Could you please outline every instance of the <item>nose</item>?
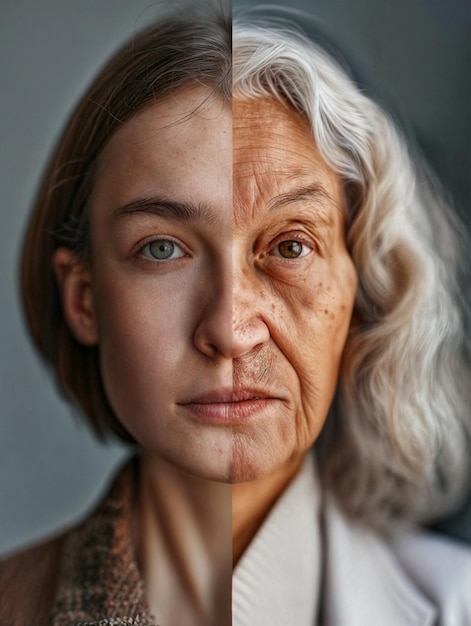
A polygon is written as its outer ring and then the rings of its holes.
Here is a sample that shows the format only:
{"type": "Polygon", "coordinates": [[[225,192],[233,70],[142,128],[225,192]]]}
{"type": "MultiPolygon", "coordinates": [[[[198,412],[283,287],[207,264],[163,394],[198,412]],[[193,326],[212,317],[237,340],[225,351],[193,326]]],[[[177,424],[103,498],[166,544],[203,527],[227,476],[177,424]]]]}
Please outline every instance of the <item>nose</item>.
{"type": "Polygon", "coordinates": [[[241,271],[236,274],[234,272],[232,306],[232,340],[233,358],[237,358],[246,355],[259,348],[268,342],[270,338],[270,333],[264,317],[261,310],[262,298],[262,294],[255,284],[256,281],[251,281],[246,274],[241,271]]]}
{"type": "Polygon", "coordinates": [[[216,280],[212,279],[211,284],[207,285],[203,299],[200,303],[202,305],[201,312],[194,335],[194,344],[201,353],[211,358],[232,358],[231,313],[232,297],[230,283],[230,274],[216,280]]]}
{"type": "Polygon", "coordinates": [[[202,314],[194,334],[194,344],[200,352],[211,358],[223,358],[234,359],[247,355],[269,341],[270,337],[269,329],[258,309],[260,305],[260,294],[242,271],[238,271],[232,266],[230,271],[221,274],[218,283],[213,283],[206,293],[206,300],[202,314]]]}

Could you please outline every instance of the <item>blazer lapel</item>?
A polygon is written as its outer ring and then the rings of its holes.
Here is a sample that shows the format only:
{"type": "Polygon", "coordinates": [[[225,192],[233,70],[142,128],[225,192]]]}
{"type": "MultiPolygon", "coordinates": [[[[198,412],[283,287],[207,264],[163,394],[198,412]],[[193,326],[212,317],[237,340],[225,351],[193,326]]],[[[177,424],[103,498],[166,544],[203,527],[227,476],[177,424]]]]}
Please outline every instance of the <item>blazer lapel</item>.
{"type": "Polygon", "coordinates": [[[407,576],[401,568],[388,544],[372,531],[347,520],[338,509],[330,497],[326,497],[324,513],[324,544],[325,566],[323,616],[323,626],[363,626],[372,624],[384,626],[396,626],[406,624],[410,626],[433,626],[437,624],[437,610],[407,576]]]}
{"type": "Polygon", "coordinates": [[[110,493],[98,510],[80,527],[70,533],[64,546],[60,581],[54,604],[51,626],[101,626],[105,624],[116,626],[134,625],[152,626],[156,623],[148,612],[143,584],[138,569],[132,540],[131,519],[131,502],[134,494],[135,464],[131,461],[119,475],[110,493]]]}

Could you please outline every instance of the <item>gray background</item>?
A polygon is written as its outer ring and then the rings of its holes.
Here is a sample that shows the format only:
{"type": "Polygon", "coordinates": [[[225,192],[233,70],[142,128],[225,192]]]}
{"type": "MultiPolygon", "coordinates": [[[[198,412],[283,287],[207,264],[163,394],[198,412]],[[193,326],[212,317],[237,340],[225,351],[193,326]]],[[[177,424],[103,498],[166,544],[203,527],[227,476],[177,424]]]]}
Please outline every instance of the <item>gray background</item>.
{"type": "MultiPolygon", "coordinates": [[[[45,159],[72,106],[96,70],[122,40],[147,23],[163,3],[135,0],[3,0],[0,4],[2,19],[0,25],[1,73],[0,212],[0,551],[4,553],[43,537],[72,522],[95,501],[126,452],[119,445],[104,446],[97,444],[68,405],[58,398],[52,383],[25,336],[16,290],[17,255],[28,211],[45,159]]],[[[457,209],[467,221],[470,202],[471,84],[471,1],[457,0],[300,0],[288,4],[316,14],[319,27],[340,45],[358,73],[366,89],[389,107],[407,130],[412,131],[447,187],[451,190],[457,209]]],[[[447,523],[447,531],[471,538],[471,511],[447,523]]],[[[237,1],[234,6],[252,4],[237,1]]]]}

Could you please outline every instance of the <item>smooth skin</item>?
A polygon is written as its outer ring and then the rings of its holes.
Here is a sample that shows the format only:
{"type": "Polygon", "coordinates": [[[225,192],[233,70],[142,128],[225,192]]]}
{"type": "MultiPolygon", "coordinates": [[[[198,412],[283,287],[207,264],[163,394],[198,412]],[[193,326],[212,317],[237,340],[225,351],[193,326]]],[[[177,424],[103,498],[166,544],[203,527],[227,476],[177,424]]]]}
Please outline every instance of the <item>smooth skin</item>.
{"type": "MultiPolygon", "coordinates": [[[[207,504],[214,516],[221,515],[221,537],[232,534],[233,561],[236,563],[278,496],[297,472],[307,451],[320,433],[337,385],[340,364],[351,320],[358,279],[345,242],[345,217],[340,179],[322,159],[305,120],[284,105],[270,100],[236,101],[231,110],[201,88],[177,92],[171,99],[148,107],[122,126],[103,149],[91,202],[91,261],[85,265],[62,247],[53,258],[70,329],[83,344],[99,346],[102,376],[113,411],[141,445],[147,504],[142,507],[141,554],[148,554],[153,477],[163,460],[180,481],[205,480],[207,504]],[[222,510],[216,515],[213,502],[231,510],[230,520],[222,510]]],[[[147,587],[152,589],[152,565],[144,566],[147,587]]]]}

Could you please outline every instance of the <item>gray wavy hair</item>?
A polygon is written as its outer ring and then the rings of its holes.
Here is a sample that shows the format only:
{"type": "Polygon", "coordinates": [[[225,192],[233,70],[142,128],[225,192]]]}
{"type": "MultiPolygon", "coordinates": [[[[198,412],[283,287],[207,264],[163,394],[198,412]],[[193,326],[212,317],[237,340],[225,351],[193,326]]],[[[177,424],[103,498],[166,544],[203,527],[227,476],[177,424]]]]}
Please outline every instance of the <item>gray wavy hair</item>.
{"type": "Polygon", "coordinates": [[[344,70],[326,52],[293,28],[250,24],[235,19],[233,26],[233,96],[240,99],[265,98],[277,99],[306,117],[311,125],[313,138],[324,159],[342,178],[348,211],[347,243],[359,276],[355,322],[347,341],[338,392],[317,448],[321,476],[348,514],[376,523],[393,518],[428,521],[453,508],[462,496],[469,479],[469,392],[468,341],[461,311],[459,280],[462,257],[455,219],[438,191],[426,183],[427,178],[410,158],[406,144],[386,114],[356,86],[344,70]]]}

